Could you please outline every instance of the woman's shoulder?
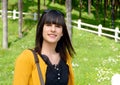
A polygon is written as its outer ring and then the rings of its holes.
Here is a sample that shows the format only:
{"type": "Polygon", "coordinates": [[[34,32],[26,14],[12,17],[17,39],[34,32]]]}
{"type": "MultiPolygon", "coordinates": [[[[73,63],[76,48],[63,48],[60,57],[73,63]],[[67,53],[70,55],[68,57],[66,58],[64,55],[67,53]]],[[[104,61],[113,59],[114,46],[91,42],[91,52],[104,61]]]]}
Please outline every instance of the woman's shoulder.
{"type": "Polygon", "coordinates": [[[72,58],[69,53],[68,51],[67,53],[67,60],[71,60],[72,58]]]}
{"type": "Polygon", "coordinates": [[[21,54],[18,56],[16,61],[19,62],[19,61],[21,62],[25,62],[28,63],[26,62],[32,63],[34,58],[32,53],[31,50],[27,49],[23,50],[21,54]]]}

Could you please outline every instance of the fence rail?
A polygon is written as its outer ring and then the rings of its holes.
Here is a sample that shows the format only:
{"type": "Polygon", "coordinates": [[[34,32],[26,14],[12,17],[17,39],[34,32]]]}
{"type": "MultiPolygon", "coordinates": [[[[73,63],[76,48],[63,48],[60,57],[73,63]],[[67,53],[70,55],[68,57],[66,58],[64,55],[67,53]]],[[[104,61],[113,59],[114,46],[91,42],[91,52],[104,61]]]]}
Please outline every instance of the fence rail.
{"type": "Polygon", "coordinates": [[[73,27],[79,29],[79,30],[84,30],[84,31],[92,32],[92,33],[98,34],[98,36],[102,36],[103,35],[103,36],[106,36],[111,38],[114,38],[115,39],[115,42],[118,42],[120,40],[119,34],[120,34],[120,31],[119,28],[117,27],[115,29],[110,29],[110,28],[102,27],[102,25],[100,24],[97,26],[96,25],[91,25],[91,24],[83,23],[83,22],[81,22],[81,20],[78,20],[78,21],[73,20],[72,23],[76,24],[76,26],[75,25],[73,27]],[[82,26],[90,27],[90,28],[93,28],[94,30],[91,29],[87,29],[85,27],[84,28],[82,26]],[[110,34],[110,33],[108,34],[108,32],[114,32],[110,34]],[[103,31],[108,31],[108,32],[103,32],[103,31]],[[97,30],[97,31],[96,31],[97,30]]]}
{"type": "MultiPolygon", "coordinates": [[[[17,19],[19,18],[19,12],[18,12],[15,10],[11,11],[7,11],[8,15],[8,18],[17,19]]],[[[31,16],[33,20],[37,20],[37,13],[27,13],[23,12],[23,16],[28,15],[26,16],[31,16]]],[[[2,17],[2,10],[0,10],[0,17],[2,17]]],[[[23,19],[24,19],[24,18],[23,17],[23,19]]]]}

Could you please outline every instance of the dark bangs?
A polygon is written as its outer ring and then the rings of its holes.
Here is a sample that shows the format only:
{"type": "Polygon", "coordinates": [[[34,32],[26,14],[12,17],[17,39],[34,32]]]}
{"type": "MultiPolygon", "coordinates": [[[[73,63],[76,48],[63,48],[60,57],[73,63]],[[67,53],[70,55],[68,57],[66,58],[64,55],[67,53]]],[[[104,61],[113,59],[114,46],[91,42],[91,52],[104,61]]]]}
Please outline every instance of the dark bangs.
{"type": "Polygon", "coordinates": [[[58,11],[53,11],[51,10],[50,12],[46,13],[44,23],[47,24],[55,24],[63,26],[65,25],[64,16],[63,14],[58,11]]]}

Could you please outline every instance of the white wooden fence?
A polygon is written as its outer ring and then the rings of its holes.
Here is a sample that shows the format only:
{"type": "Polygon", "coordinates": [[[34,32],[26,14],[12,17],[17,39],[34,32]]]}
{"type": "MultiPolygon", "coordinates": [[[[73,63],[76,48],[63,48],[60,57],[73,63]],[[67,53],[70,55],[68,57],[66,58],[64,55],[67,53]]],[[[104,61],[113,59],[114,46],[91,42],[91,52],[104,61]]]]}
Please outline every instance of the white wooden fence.
{"type": "MultiPolygon", "coordinates": [[[[118,27],[117,27],[114,29],[107,28],[103,27],[102,26],[101,24],[99,25],[98,26],[85,23],[81,22],[81,20],[76,21],[74,20],[71,22],[77,25],[73,25],[74,28],[78,28],[77,29],[86,31],[91,32],[97,34],[99,35],[97,36],[102,36],[102,35],[112,38],[114,38],[116,43],[117,42],[120,40],[119,33],[120,35],[120,31],[118,27]],[[102,31],[106,31],[113,32],[113,36],[112,34],[108,34],[102,31]],[[95,29],[95,30],[83,28],[81,27],[84,26],[95,29]],[[98,31],[95,31],[96,30],[98,31]]],[[[15,10],[11,11],[8,11],[8,18],[17,19],[19,18],[19,12],[18,12],[15,10]]],[[[25,15],[29,16],[33,16],[32,17],[33,20],[37,20],[37,13],[35,13],[31,14],[33,13],[27,13],[23,12],[23,17],[25,15]]],[[[0,17],[2,17],[2,10],[0,10],[0,17]]]]}
{"type": "MultiPolygon", "coordinates": [[[[8,11],[8,18],[17,19],[19,18],[19,12],[18,12],[15,10],[11,11],[8,11]]],[[[27,15],[28,16],[32,17],[33,20],[37,20],[37,13],[27,13],[23,12],[23,16],[27,15]]],[[[2,17],[2,10],[0,10],[0,17],[2,17]]],[[[24,20],[24,17],[23,18],[24,20]]]]}
{"type": "Polygon", "coordinates": [[[83,22],[81,22],[81,20],[78,20],[78,21],[73,20],[72,23],[77,24],[77,26],[73,26],[73,28],[76,28],[80,30],[84,30],[85,31],[91,32],[99,35],[98,36],[102,36],[103,35],[103,36],[107,36],[107,37],[114,38],[115,39],[115,42],[118,42],[120,40],[119,34],[120,34],[120,31],[118,27],[116,27],[115,29],[110,29],[110,28],[102,27],[101,23],[100,25],[96,26],[96,25],[91,25],[91,24],[83,23],[83,22]],[[87,29],[84,27],[83,29],[82,26],[86,26],[86,27],[89,27],[95,29],[95,30],[92,30],[92,29],[87,29]],[[112,34],[107,34],[108,32],[114,32],[112,34]],[[102,31],[108,31],[106,33],[102,31]],[[97,30],[97,31],[96,30],[97,30]]]}

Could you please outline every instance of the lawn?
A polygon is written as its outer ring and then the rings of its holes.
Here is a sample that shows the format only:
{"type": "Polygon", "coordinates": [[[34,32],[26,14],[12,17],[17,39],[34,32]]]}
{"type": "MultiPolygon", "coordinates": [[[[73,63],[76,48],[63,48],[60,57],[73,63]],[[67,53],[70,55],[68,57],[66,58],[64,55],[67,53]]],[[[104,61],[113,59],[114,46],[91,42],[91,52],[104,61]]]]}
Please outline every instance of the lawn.
{"type": "MultiPolygon", "coordinates": [[[[73,66],[75,77],[75,85],[110,85],[112,75],[116,73],[120,73],[120,68],[119,70],[120,64],[120,44],[115,42],[113,39],[110,39],[106,37],[100,37],[95,34],[90,33],[73,28],[73,33],[72,42],[76,52],[76,55],[74,55],[73,62],[73,66]]],[[[18,38],[18,21],[16,20],[9,20],[9,48],[7,49],[2,49],[2,43],[0,43],[0,85],[12,85],[12,81],[14,72],[14,68],[15,60],[20,53],[25,49],[34,47],[35,30],[36,26],[36,22],[28,23],[31,21],[24,21],[23,31],[24,37],[21,39],[18,38]]],[[[2,34],[2,25],[0,25],[0,34],[2,34]]],[[[2,35],[0,35],[0,41],[2,41],[2,35]]]]}
{"type": "Polygon", "coordinates": [[[119,43],[115,43],[114,40],[104,37],[100,37],[94,34],[86,32],[80,30],[74,29],[73,36],[73,44],[76,51],[76,54],[73,60],[73,63],[77,64],[76,65],[74,68],[76,83],[75,85],[110,85],[111,81],[111,77],[116,73],[120,73],[120,68],[119,70],[120,64],[120,45],[119,43]]]}

